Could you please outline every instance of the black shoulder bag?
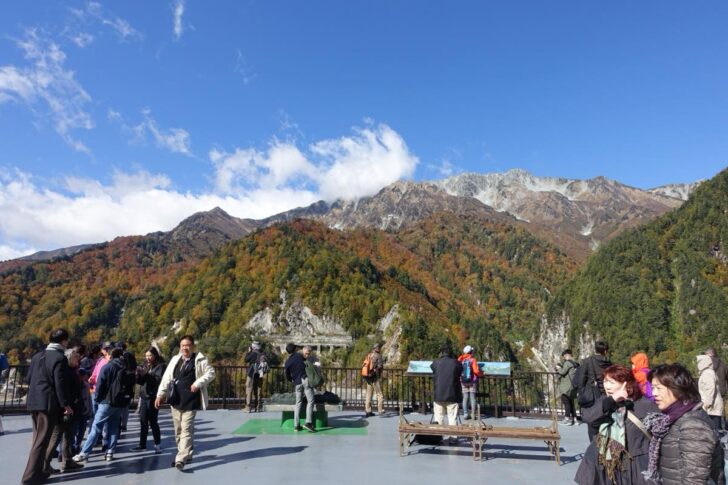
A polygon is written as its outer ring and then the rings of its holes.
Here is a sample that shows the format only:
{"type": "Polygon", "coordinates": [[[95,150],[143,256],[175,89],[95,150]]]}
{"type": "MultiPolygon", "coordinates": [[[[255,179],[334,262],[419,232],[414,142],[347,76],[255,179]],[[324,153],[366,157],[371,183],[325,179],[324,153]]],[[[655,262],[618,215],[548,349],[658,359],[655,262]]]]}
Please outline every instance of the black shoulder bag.
{"type": "Polygon", "coordinates": [[[594,404],[600,396],[600,392],[598,387],[594,359],[590,358],[590,363],[593,374],[592,380],[582,387],[577,390],[577,401],[581,407],[586,408],[593,406],[594,404]]]}

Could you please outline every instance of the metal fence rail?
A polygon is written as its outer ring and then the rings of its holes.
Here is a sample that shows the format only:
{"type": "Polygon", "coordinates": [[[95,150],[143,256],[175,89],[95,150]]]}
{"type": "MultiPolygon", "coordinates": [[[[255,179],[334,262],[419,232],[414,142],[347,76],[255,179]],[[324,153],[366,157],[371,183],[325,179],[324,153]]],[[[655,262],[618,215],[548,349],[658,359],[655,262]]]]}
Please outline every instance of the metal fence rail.
{"type": "MultiPolygon", "coordinates": [[[[550,417],[553,411],[561,415],[563,411],[557,391],[558,374],[542,372],[516,372],[509,376],[487,376],[480,378],[477,384],[477,400],[482,412],[492,416],[550,417]]],[[[431,376],[409,376],[404,368],[386,368],[380,381],[384,397],[384,409],[397,411],[401,402],[406,409],[424,412],[432,411],[433,382],[431,376]]],[[[211,408],[238,409],[245,406],[247,366],[215,366],[217,376],[208,390],[211,408]]],[[[337,394],[344,402],[347,408],[363,408],[366,390],[359,368],[323,368],[326,383],[324,389],[337,394]]],[[[25,396],[27,392],[27,377],[28,366],[12,366],[4,380],[0,381],[0,413],[25,413],[25,396]]],[[[293,386],[287,381],[282,367],[273,367],[263,378],[261,395],[265,398],[277,393],[292,393],[293,386]]]]}

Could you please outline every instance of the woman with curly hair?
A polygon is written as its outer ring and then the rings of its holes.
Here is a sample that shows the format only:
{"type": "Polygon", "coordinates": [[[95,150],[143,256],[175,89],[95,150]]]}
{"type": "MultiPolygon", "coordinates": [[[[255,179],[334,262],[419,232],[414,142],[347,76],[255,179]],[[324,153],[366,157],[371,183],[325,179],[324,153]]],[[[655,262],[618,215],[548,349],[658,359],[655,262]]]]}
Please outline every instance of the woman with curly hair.
{"type": "Polygon", "coordinates": [[[650,413],[659,412],[657,406],[643,396],[639,386],[631,370],[622,365],[612,365],[604,370],[604,387],[606,394],[591,407],[582,409],[582,420],[598,427],[599,431],[587,449],[575,477],[576,482],[583,485],[640,484],[648,483],[643,473],[648,467],[649,438],[641,420],[650,413]]]}

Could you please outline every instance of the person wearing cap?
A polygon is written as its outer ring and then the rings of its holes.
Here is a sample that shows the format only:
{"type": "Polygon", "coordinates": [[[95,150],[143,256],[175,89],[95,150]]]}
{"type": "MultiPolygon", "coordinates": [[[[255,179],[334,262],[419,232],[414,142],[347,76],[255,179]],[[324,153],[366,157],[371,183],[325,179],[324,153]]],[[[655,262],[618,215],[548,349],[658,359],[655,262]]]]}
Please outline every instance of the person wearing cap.
{"type": "Polygon", "coordinates": [[[576,417],[574,400],[576,396],[576,390],[573,384],[573,380],[579,366],[579,364],[573,360],[573,355],[571,349],[567,349],[562,352],[563,362],[556,365],[556,370],[559,376],[558,381],[558,389],[563,406],[565,411],[565,415],[562,424],[567,426],[571,426],[575,424],[576,417]]]}
{"type": "Polygon", "coordinates": [[[261,353],[261,345],[256,341],[251,344],[245,357],[244,360],[248,367],[246,383],[246,405],[248,413],[255,411],[261,404],[261,392],[262,376],[259,375],[257,367],[261,353]]]}
{"type": "Polygon", "coordinates": [[[476,401],[477,381],[483,374],[479,367],[476,359],[473,354],[475,350],[471,345],[466,345],[463,350],[463,354],[457,358],[460,363],[462,368],[461,378],[461,388],[463,396],[462,403],[463,413],[464,419],[468,419],[468,401],[470,405],[473,421],[476,417],[476,401]]]}
{"type": "Polygon", "coordinates": [[[372,411],[371,401],[374,393],[376,395],[378,412],[381,416],[384,411],[384,397],[381,389],[380,380],[383,369],[383,359],[381,355],[381,345],[376,343],[367,357],[368,364],[370,368],[368,376],[364,377],[366,385],[365,410],[365,417],[370,417],[375,415],[372,411]]]}

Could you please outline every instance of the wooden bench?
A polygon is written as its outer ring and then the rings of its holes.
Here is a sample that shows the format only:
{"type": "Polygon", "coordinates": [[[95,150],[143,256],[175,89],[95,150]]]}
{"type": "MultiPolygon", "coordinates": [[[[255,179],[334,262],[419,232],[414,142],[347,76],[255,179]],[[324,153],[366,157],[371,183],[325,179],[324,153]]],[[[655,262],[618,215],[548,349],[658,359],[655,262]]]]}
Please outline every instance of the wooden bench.
{"type": "MultiPolygon", "coordinates": [[[[281,412],[281,427],[293,427],[293,423],[295,408],[296,404],[266,403],[262,407],[265,412],[281,412]]],[[[316,428],[328,427],[328,412],[335,411],[343,411],[343,404],[314,403],[314,424],[316,428]]],[[[302,417],[305,418],[305,404],[302,408],[302,417]]]]}
{"type": "Polygon", "coordinates": [[[560,464],[560,435],[556,427],[497,427],[485,424],[480,428],[480,431],[483,446],[489,438],[523,439],[526,440],[541,440],[545,442],[550,454],[554,456],[557,464],[560,464]]]}
{"type": "Polygon", "coordinates": [[[404,416],[402,407],[400,404],[400,417],[398,429],[400,444],[400,456],[406,456],[406,449],[413,444],[415,435],[456,436],[470,438],[474,460],[482,460],[482,453],[483,447],[488,439],[495,438],[535,440],[541,440],[546,443],[549,453],[554,456],[556,463],[560,465],[560,436],[555,416],[552,419],[552,427],[497,427],[480,421],[480,411],[478,406],[478,419],[462,425],[449,425],[414,422],[408,421],[404,416]]]}
{"type": "Polygon", "coordinates": [[[482,460],[482,447],[483,441],[480,432],[480,428],[483,424],[478,420],[468,424],[451,425],[417,422],[411,422],[404,416],[403,407],[400,403],[400,411],[398,429],[399,436],[400,456],[406,456],[407,450],[413,443],[416,435],[443,436],[441,437],[454,436],[468,438],[471,440],[471,444],[473,456],[473,460],[482,460]]]}

